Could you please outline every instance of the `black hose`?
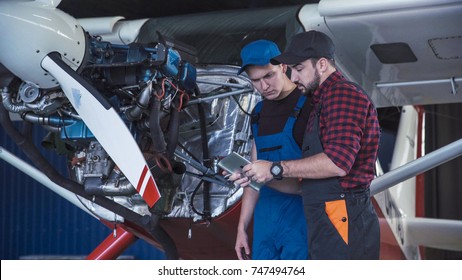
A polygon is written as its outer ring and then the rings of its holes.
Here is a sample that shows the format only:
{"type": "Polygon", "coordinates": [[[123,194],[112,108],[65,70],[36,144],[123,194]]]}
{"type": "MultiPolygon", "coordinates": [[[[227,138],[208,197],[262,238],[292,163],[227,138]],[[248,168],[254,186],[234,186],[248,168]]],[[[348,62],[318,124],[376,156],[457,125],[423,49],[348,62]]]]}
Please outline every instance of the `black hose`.
{"type": "Polygon", "coordinates": [[[153,150],[157,153],[165,153],[166,151],[166,146],[164,138],[164,134],[161,128],[160,124],[161,102],[162,101],[157,98],[153,98],[153,100],[150,114],[149,123],[150,133],[153,144],[153,150]]]}
{"type": "Polygon", "coordinates": [[[194,204],[194,199],[197,194],[197,192],[202,184],[203,184],[204,180],[201,179],[194,189],[191,195],[191,198],[189,203],[192,210],[192,211],[198,215],[203,216],[203,217],[206,216],[205,213],[199,212],[196,208],[194,204]]]}
{"type": "Polygon", "coordinates": [[[23,122],[22,129],[22,130],[21,134],[25,136],[27,138],[32,138],[32,130],[33,126],[32,123],[28,122],[23,122]]]}
{"type": "Polygon", "coordinates": [[[165,252],[166,258],[170,260],[174,260],[179,259],[178,251],[175,244],[173,240],[167,232],[159,225],[159,221],[160,217],[157,215],[153,214],[150,216],[145,216],[146,227],[152,235],[162,246],[165,252]]]}
{"type": "Polygon", "coordinates": [[[178,109],[172,107],[172,109],[170,113],[170,117],[169,121],[167,139],[167,150],[168,158],[171,159],[173,158],[176,147],[178,145],[179,133],[180,111],[179,113],[178,109]]]}
{"type": "MultiPolygon", "coordinates": [[[[202,146],[203,158],[203,165],[209,169],[212,167],[212,160],[211,162],[208,146],[208,141],[206,123],[206,118],[204,109],[202,103],[197,104],[200,122],[201,142],[202,146]]],[[[203,200],[204,206],[203,213],[206,219],[211,220],[210,195],[210,191],[211,183],[204,180],[203,195],[203,200]]],[[[197,85],[196,86],[194,92],[197,97],[200,95],[200,91],[197,85]]]]}

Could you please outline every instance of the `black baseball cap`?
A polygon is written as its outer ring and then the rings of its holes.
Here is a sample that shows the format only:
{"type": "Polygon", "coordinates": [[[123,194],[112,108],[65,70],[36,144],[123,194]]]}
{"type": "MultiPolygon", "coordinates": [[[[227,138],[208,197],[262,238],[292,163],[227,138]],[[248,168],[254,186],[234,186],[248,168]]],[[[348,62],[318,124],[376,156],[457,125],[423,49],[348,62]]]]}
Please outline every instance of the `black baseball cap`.
{"type": "Polygon", "coordinates": [[[292,39],[289,44],[286,50],[282,54],[275,57],[271,59],[271,63],[275,65],[282,63],[292,65],[297,64],[310,58],[323,58],[333,59],[334,57],[335,48],[333,43],[331,39],[325,34],[318,31],[312,30],[310,31],[296,34],[292,39]]]}

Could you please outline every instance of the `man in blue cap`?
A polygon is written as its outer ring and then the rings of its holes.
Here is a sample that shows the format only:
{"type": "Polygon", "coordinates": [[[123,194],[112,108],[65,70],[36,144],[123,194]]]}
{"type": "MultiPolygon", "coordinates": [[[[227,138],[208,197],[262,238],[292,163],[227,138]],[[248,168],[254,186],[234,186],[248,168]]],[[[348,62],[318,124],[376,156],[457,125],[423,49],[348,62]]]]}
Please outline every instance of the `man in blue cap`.
{"type": "MultiPolygon", "coordinates": [[[[251,158],[253,162],[260,160],[277,162],[283,160],[300,159],[302,154],[301,147],[303,134],[308,120],[310,102],[307,98],[286,75],[287,65],[272,65],[269,60],[281,53],[275,43],[267,40],[257,40],[246,45],[241,52],[242,66],[237,73],[240,74],[245,71],[255,88],[259,91],[263,98],[254,108],[252,114],[252,130],[254,142],[251,158]]],[[[307,232],[301,195],[300,182],[294,178],[281,178],[277,163],[272,169],[273,180],[266,183],[259,192],[247,187],[251,180],[259,182],[257,178],[247,178],[235,173],[229,179],[244,187],[240,218],[235,249],[239,259],[245,259],[250,253],[247,230],[253,214],[254,218],[254,224],[252,250],[252,259],[284,259],[288,260],[308,258],[307,232]]]]}

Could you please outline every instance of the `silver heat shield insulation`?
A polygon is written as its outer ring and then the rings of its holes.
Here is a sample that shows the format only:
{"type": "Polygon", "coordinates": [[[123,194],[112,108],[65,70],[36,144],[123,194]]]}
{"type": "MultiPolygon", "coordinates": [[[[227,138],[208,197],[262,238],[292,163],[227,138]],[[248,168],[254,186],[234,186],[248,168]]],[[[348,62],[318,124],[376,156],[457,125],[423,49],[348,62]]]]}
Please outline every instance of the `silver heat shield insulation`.
{"type": "MultiPolygon", "coordinates": [[[[255,91],[249,79],[244,75],[236,76],[237,67],[232,66],[210,66],[206,68],[198,68],[198,85],[201,93],[199,97],[203,100],[202,105],[204,109],[208,145],[210,158],[213,162],[211,173],[220,173],[216,166],[218,159],[235,151],[249,159],[252,141],[249,141],[251,133],[250,113],[255,105],[261,98],[260,94],[255,91]]],[[[167,217],[193,217],[194,221],[203,218],[194,212],[191,206],[191,202],[196,211],[201,213],[204,207],[203,186],[198,189],[193,196],[194,191],[199,184],[200,178],[189,173],[201,175],[204,170],[198,170],[187,163],[187,173],[182,176],[174,202],[173,210],[167,217]]],[[[200,127],[200,118],[198,111],[197,104],[191,104],[185,110],[181,117],[180,124],[179,142],[185,149],[177,148],[178,161],[184,161],[181,156],[191,153],[199,162],[203,163],[202,147],[200,127]]],[[[210,206],[212,217],[218,216],[239,200],[242,194],[242,189],[231,184],[224,185],[212,182],[210,190],[210,206]]]]}

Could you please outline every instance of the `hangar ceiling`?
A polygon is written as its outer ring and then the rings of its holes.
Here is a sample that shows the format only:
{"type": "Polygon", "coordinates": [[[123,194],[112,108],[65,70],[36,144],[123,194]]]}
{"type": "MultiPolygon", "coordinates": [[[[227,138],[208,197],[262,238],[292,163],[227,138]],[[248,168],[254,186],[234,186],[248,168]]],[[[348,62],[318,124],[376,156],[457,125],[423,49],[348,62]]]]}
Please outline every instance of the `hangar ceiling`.
{"type": "Polygon", "coordinates": [[[202,13],[220,10],[229,10],[244,9],[277,7],[320,2],[317,0],[198,0],[170,0],[166,1],[152,0],[103,0],[99,1],[89,0],[62,0],[58,8],[77,18],[92,17],[117,16],[123,16],[127,19],[162,17],[169,16],[196,13],[202,13]]]}

